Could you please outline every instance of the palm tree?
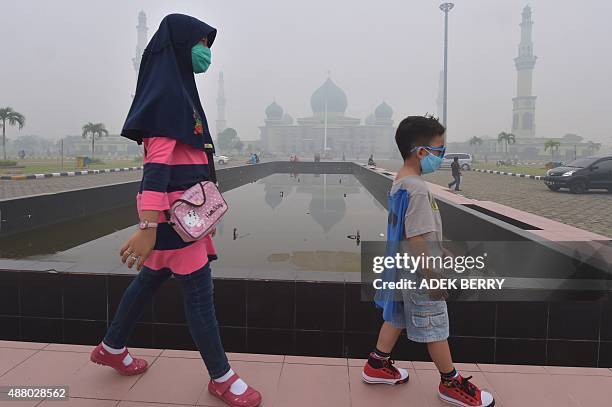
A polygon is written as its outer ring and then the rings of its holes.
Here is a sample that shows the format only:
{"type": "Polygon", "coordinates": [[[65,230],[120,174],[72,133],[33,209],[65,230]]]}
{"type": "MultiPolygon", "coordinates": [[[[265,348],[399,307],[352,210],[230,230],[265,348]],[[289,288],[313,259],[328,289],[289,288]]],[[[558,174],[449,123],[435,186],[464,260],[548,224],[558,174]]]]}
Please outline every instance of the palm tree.
{"type": "Polygon", "coordinates": [[[101,138],[103,135],[108,136],[108,132],[103,123],[92,123],[90,122],[83,126],[82,131],[82,138],[86,138],[91,135],[92,145],[92,161],[94,157],[95,145],[95,137],[101,138]]]}
{"type": "Polygon", "coordinates": [[[589,141],[586,148],[590,156],[601,148],[601,143],[596,143],[592,141],[589,141]]]}
{"type": "Polygon", "coordinates": [[[556,140],[549,140],[545,142],[544,147],[544,148],[546,152],[549,148],[551,152],[551,159],[554,160],[554,155],[555,151],[558,151],[561,144],[561,142],[556,140]]]}
{"type": "Polygon", "coordinates": [[[25,118],[22,114],[15,111],[10,107],[0,108],[0,121],[2,121],[2,139],[4,159],[5,160],[7,159],[6,152],[6,125],[8,121],[8,124],[13,126],[18,125],[20,130],[24,127],[25,123],[25,118]]]}
{"type": "Polygon", "coordinates": [[[238,136],[236,130],[232,128],[227,128],[218,134],[217,142],[220,149],[226,151],[231,151],[234,147],[238,139],[238,136]]]}
{"type": "Polygon", "coordinates": [[[508,145],[511,144],[515,143],[516,141],[515,135],[511,133],[501,132],[500,132],[498,136],[498,143],[504,143],[505,145],[505,150],[506,156],[508,153],[508,145]]]}
{"type": "Polygon", "coordinates": [[[483,142],[482,138],[481,138],[477,136],[474,136],[469,140],[469,144],[473,147],[474,151],[474,153],[476,153],[478,146],[482,144],[483,142]]]}

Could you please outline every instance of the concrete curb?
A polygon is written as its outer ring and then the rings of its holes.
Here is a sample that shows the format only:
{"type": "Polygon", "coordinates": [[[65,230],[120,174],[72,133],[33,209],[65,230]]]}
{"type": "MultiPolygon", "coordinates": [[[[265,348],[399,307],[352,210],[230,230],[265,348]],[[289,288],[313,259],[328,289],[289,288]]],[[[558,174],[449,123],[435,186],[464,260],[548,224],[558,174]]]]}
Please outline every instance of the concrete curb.
{"type": "Polygon", "coordinates": [[[132,171],[141,170],[144,168],[141,166],[137,167],[129,167],[119,168],[88,170],[84,170],[61,172],[20,175],[0,176],[0,180],[20,180],[39,179],[56,177],[85,175],[117,172],[132,171]]]}
{"type": "Polygon", "coordinates": [[[535,176],[533,175],[523,174],[508,172],[492,170],[487,170],[472,168],[471,171],[479,172],[484,173],[488,173],[500,175],[515,176],[513,177],[527,178],[536,180],[540,180],[545,177],[543,176],[535,176]]]}

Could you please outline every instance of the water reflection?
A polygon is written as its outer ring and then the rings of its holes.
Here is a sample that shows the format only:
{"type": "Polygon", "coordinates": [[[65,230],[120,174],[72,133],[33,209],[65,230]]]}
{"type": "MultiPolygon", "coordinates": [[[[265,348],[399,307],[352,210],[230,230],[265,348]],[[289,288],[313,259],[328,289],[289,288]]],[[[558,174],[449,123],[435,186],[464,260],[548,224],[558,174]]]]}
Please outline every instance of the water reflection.
{"type": "MultiPolygon", "coordinates": [[[[236,268],[242,270],[308,270],[359,271],[360,242],[366,240],[383,240],[386,227],[386,211],[374,200],[369,192],[351,175],[323,174],[276,174],[224,193],[230,209],[221,223],[217,225],[217,232],[214,240],[219,256],[214,268],[236,268]]],[[[45,234],[35,233],[11,243],[2,241],[2,254],[12,254],[14,258],[35,255],[39,259],[63,261],[85,262],[89,265],[121,266],[118,254],[119,248],[134,231],[137,220],[134,207],[111,212],[108,216],[100,215],[84,229],[82,220],[75,221],[73,227],[59,226],[45,234]],[[52,240],[48,236],[58,236],[52,240]]]]}
{"type": "Polygon", "coordinates": [[[346,199],[349,195],[362,193],[362,187],[356,178],[350,175],[326,174],[303,174],[299,175],[293,174],[289,177],[285,174],[274,174],[259,181],[264,187],[266,204],[273,209],[279,206],[286,197],[293,192],[301,193],[310,195],[310,201],[307,212],[326,233],[330,231],[332,227],[340,222],[346,213],[346,199]]]}
{"type": "Polygon", "coordinates": [[[221,236],[215,240],[220,255],[216,267],[260,269],[279,269],[358,271],[360,244],[362,240],[383,240],[386,226],[386,211],[358,181],[354,176],[347,174],[274,174],[251,184],[227,192],[225,196],[230,208],[222,223],[231,230],[237,229],[237,238],[221,236]],[[257,200],[262,199],[266,204],[262,207],[258,207],[257,200]],[[248,239],[240,238],[248,235],[248,239]]]}

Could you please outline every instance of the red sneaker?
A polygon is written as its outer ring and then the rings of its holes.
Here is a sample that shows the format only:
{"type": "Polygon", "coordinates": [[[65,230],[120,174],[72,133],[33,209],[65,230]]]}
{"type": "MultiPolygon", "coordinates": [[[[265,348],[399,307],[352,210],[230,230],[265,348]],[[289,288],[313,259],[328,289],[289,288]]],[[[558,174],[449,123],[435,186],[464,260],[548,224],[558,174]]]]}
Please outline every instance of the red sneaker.
{"type": "Polygon", "coordinates": [[[122,375],[130,376],[131,375],[137,375],[143,373],[148,368],[148,364],[147,360],[134,358],[131,364],[127,366],[124,365],[123,361],[128,354],[127,348],[120,354],[115,355],[108,352],[103,348],[102,344],[99,344],[92,352],[90,358],[91,361],[98,364],[111,367],[122,375]]]}
{"type": "Polygon", "coordinates": [[[236,395],[230,392],[230,387],[235,381],[239,379],[238,375],[235,374],[226,381],[222,383],[215,382],[214,380],[210,380],[208,387],[210,393],[232,407],[255,407],[259,406],[262,400],[261,394],[250,386],[247,389],[242,395],[236,395]]]}
{"type": "Polygon", "coordinates": [[[394,361],[390,359],[376,359],[380,362],[380,366],[373,366],[368,359],[365,365],[362,374],[363,381],[370,384],[387,384],[391,385],[400,384],[408,382],[409,378],[407,370],[401,368],[397,368],[393,365],[394,361]]]}
{"type": "Polygon", "coordinates": [[[441,400],[454,405],[464,407],[492,407],[495,405],[495,401],[491,393],[481,390],[469,381],[472,377],[471,376],[464,378],[459,375],[456,378],[450,381],[441,381],[439,387],[439,396],[441,400]]]}

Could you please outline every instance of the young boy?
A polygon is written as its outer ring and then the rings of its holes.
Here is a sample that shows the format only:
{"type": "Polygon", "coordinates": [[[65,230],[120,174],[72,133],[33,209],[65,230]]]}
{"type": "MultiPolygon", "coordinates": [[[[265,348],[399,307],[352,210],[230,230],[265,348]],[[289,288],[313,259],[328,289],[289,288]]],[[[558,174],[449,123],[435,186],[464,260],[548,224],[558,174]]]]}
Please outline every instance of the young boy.
{"type": "MultiPolygon", "coordinates": [[[[380,330],[375,350],[371,353],[362,373],[363,380],[368,383],[398,384],[408,382],[408,371],[394,367],[390,355],[403,329],[411,341],[426,343],[430,357],[440,372],[441,380],[438,390],[439,397],[450,404],[473,407],[492,407],[495,403],[491,394],[481,390],[469,381],[470,377],[463,377],[455,370],[448,343],[449,324],[444,292],[432,290],[425,291],[403,289],[399,297],[382,305],[384,322],[380,330]]],[[[404,160],[404,164],[397,174],[389,195],[389,210],[388,241],[401,241],[416,253],[430,255],[434,247],[444,250],[439,243],[442,239],[442,225],[438,207],[420,175],[433,172],[439,168],[444,154],[444,128],[434,117],[410,116],[403,120],[398,127],[395,138],[397,145],[404,160]]],[[[418,270],[416,275],[422,280],[436,276],[432,270],[418,270]]]]}

